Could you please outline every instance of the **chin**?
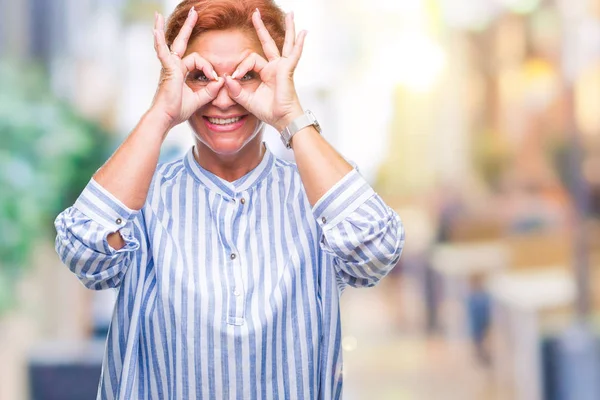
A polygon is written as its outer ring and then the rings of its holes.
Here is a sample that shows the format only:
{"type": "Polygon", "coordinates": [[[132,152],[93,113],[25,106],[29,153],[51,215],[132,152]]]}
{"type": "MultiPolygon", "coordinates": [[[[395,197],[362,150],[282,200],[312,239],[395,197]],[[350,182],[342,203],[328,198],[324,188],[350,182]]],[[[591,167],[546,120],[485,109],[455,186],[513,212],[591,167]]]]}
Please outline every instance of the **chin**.
{"type": "Polygon", "coordinates": [[[215,127],[215,129],[210,129],[212,125],[206,122],[206,118],[200,116],[200,118],[194,118],[190,123],[197,142],[211,151],[216,154],[224,156],[234,156],[243,152],[244,149],[248,149],[256,144],[259,146],[262,141],[262,135],[261,135],[263,124],[259,122],[254,118],[250,119],[244,118],[245,122],[241,120],[237,128],[228,131],[220,127],[215,127]]]}
{"type": "Polygon", "coordinates": [[[232,134],[225,135],[211,132],[195,132],[195,138],[198,144],[208,149],[215,154],[223,156],[234,156],[242,153],[246,150],[256,147],[260,147],[262,140],[262,126],[260,126],[255,131],[250,134],[241,132],[238,135],[232,134]]]}
{"type": "Polygon", "coordinates": [[[207,147],[213,152],[220,155],[229,156],[237,154],[241,152],[252,140],[241,140],[237,139],[229,140],[215,140],[209,141],[204,138],[200,136],[198,139],[203,145],[207,147]]]}

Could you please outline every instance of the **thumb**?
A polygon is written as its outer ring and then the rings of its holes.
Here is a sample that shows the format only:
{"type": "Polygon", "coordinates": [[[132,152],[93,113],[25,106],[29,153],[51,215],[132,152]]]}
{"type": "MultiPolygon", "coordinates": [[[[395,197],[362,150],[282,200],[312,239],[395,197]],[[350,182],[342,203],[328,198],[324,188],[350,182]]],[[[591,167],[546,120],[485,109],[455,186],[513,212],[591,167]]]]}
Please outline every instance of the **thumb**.
{"type": "Polygon", "coordinates": [[[203,106],[216,98],[220,90],[224,83],[223,79],[219,79],[209,83],[201,90],[193,93],[196,95],[197,105],[197,109],[203,106]]]}
{"type": "Polygon", "coordinates": [[[231,98],[247,110],[252,112],[251,107],[251,102],[252,94],[243,88],[239,82],[227,74],[224,79],[225,79],[225,85],[228,91],[231,98]]]}

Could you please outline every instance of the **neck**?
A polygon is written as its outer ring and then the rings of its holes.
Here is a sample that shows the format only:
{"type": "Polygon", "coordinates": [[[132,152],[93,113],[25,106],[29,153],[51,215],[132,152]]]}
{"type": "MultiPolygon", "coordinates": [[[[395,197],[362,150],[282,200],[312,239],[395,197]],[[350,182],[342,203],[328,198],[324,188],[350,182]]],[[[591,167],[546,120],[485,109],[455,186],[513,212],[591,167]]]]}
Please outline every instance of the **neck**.
{"type": "Polygon", "coordinates": [[[251,171],[259,165],[266,151],[266,147],[262,144],[262,135],[258,135],[248,143],[237,153],[228,155],[218,154],[204,144],[196,140],[194,151],[194,157],[201,167],[219,177],[227,181],[232,182],[242,177],[251,171]]]}

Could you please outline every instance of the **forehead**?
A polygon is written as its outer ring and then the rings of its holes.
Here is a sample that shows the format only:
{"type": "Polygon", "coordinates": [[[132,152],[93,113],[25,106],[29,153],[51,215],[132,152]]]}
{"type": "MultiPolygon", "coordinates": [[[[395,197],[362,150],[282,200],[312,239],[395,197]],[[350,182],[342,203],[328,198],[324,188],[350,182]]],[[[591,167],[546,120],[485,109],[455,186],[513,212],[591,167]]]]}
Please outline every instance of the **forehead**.
{"type": "Polygon", "coordinates": [[[196,52],[202,57],[208,61],[219,74],[227,72],[232,73],[241,61],[247,57],[251,53],[255,52],[261,55],[263,54],[261,46],[256,34],[237,29],[229,30],[217,30],[204,32],[192,40],[188,45],[186,53],[196,52]]]}

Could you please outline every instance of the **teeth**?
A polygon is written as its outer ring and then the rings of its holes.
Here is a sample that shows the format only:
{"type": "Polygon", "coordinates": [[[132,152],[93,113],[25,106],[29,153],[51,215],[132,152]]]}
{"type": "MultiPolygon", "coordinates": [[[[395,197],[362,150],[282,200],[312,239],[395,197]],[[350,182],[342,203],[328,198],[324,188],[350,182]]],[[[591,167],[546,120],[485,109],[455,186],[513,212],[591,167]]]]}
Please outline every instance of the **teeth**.
{"type": "Polygon", "coordinates": [[[215,118],[207,117],[208,121],[213,124],[219,125],[223,125],[232,124],[238,122],[241,118],[242,117],[230,118],[215,118]]]}

